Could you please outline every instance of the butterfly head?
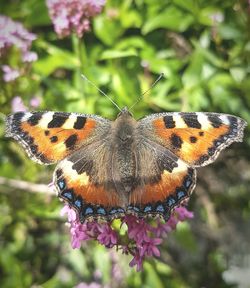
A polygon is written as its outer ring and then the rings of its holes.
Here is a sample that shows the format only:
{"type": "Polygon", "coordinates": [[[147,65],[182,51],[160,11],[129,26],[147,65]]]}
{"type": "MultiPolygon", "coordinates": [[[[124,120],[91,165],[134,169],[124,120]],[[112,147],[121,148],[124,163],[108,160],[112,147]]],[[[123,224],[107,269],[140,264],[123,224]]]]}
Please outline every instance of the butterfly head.
{"type": "Polygon", "coordinates": [[[117,116],[117,118],[124,117],[133,117],[132,113],[129,111],[128,107],[125,106],[117,116]]]}

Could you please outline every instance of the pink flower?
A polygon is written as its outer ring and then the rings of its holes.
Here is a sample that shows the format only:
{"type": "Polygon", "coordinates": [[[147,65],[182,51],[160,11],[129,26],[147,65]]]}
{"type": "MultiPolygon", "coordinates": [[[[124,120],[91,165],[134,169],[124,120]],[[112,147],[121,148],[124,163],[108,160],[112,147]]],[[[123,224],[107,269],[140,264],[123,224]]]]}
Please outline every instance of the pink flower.
{"type": "MultiPolygon", "coordinates": [[[[26,111],[28,110],[23,101],[21,97],[20,96],[16,96],[12,99],[11,106],[11,111],[14,113],[20,111],[26,111]]],[[[40,98],[36,97],[33,97],[30,101],[30,106],[33,108],[37,108],[40,104],[40,98]]],[[[53,186],[53,183],[51,183],[50,186],[53,186]]]]}
{"type": "Polygon", "coordinates": [[[107,224],[106,223],[102,225],[100,225],[99,230],[99,235],[97,236],[97,240],[98,240],[101,245],[102,243],[105,247],[109,248],[112,248],[117,242],[118,239],[117,238],[116,232],[107,224]]]}
{"type": "Polygon", "coordinates": [[[113,225],[114,220],[109,222],[101,223],[97,221],[87,222],[81,223],[77,217],[76,212],[66,205],[62,210],[62,214],[68,214],[68,221],[70,228],[72,248],[80,248],[82,243],[87,240],[94,240],[105,246],[107,248],[111,248],[115,246],[125,254],[131,254],[133,258],[129,265],[131,267],[136,266],[137,271],[142,270],[143,261],[148,257],[159,257],[160,253],[159,246],[163,240],[171,231],[175,229],[178,222],[193,218],[193,213],[188,211],[183,205],[175,209],[167,222],[165,222],[159,219],[155,221],[149,219],[139,218],[133,215],[127,215],[121,218],[121,226],[125,229],[126,233],[120,233],[120,229],[117,228],[117,225],[113,225]]]}
{"type": "Polygon", "coordinates": [[[20,98],[22,97],[17,96],[13,98],[11,104],[11,110],[13,113],[21,111],[27,111],[27,107],[24,104],[22,99],[20,98]]]}
{"type": "Polygon", "coordinates": [[[185,221],[187,219],[192,219],[194,217],[193,212],[188,211],[184,206],[179,206],[181,207],[177,207],[175,210],[176,215],[179,221],[185,221]]]}
{"type": "Polygon", "coordinates": [[[139,254],[139,252],[137,252],[134,256],[133,258],[129,264],[130,267],[136,266],[137,273],[138,272],[142,270],[143,261],[143,259],[139,254]]]}
{"type": "Polygon", "coordinates": [[[41,99],[40,98],[35,96],[36,97],[33,97],[30,101],[30,105],[32,108],[36,108],[40,106],[41,102],[41,99]]]}
{"type": "Polygon", "coordinates": [[[220,23],[224,21],[224,15],[220,12],[219,11],[212,13],[210,16],[210,17],[213,21],[215,23],[220,23]]]}
{"type": "Polygon", "coordinates": [[[148,240],[144,241],[144,242],[141,248],[140,246],[139,253],[139,255],[142,257],[144,257],[144,255],[149,256],[154,256],[158,257],[160,256],[160,252],[156,245],[158,245],[162,243],[162,239],[158,238],[148,238],[148,240]]]}
{"type": "MultiPolygon", "coordinates": [[[[60,213],[61,216],[65,216],[63,215],[67,214],[68,220],[71,223],[75,221],[76,221],[77,217],[75,212],[74,210],[69,208],[69,206],[65,205],[62,209],[60,213]]],[[[51,185],[50,183],[49,186],[51,185]]],[[[52,185],[54,185],[53,183],[52,185]]]]}
{"type": "Polygon", "coordinates": [[[38,58],[37,53],[29,51],[28,51],[24,52],[24,53],[22,57],[23,62],[28,62],[28,63],[36,61],[38,58]]]}
{"type": "Polygon", "coordinates": [[[75,32],[78,37],[82,37],[85,32],[90,30],[90,18],[95,16],[100,13],[105,3],[105,0],[47,0],[47,5],[49,10],[49,14],[51,18],[54,25],[55,32],[61,37],[69,36],[71,32],[75,32]]]}
{"type": "MultiPolygon", "coordinates": [[[[12,19],[3,15],[0,15],[0,56],[2,56],[11,46],[15,46],[20,49],[24,58],[24,59],[28,56],[24,56],[28,53],[32,43],[36,38],[36,35],[27,31],[23,26],[21,23],[13,21],[12,19]]],[[[35,59],[35,53],[33,52],[29,52],[34,54],[31,54],[33,58],[34,59],[35,59]]]]}
{"type": "Polygon", "coordinates": [[[6,82],[10,82],[13,81],[20,76],[20,74],[19,70],[11,68],[11,67],[7,65],[3,65],[2,67],[2,71],[4,72],[3,76],[3,80],[6,82]]]}

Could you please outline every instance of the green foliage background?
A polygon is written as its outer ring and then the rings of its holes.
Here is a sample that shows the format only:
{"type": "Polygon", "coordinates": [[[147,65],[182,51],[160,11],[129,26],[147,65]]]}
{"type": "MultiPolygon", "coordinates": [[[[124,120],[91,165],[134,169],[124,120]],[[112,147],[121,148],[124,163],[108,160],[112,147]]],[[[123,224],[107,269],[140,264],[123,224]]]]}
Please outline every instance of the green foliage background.
{"type": "MultiPolygon", "coordinates": [[[[26,105],[35,94],[43,99],[39,109],[98,114],[113,120],[117,113],[116,108],[92,86],[80,78],[82,72],[121,106],[131,106],[141,93],[148,89],[156,77],[163,72],[165,77],[134,107],[134,116],[138,118],[153,112],[168,111],[207,111],[231,113],[250,121],[250,7],[247,1],[161,0],[128,0],[122,1],[108,0],[103,12],[93,20],[92,31],[79,40],[76,36],[58,39],[53,29],[45,2],[33,0],[0,0],[1,13],[23,23],[28,30],[36,33],[38,37],[32,48],[40,57],[25,74],[13,83],[6,83],[1,80],[0,91],[1,122],[0,127],[0,170],[1,180],[9,178],[35,183],[50,183],[53,167],[42,167],[31,162],[17,144],[4,137],[4,116],[11,112],[11,100],[17,95],[21,96],[26,105]]],[[[112,277],[112,266],[111,255],[101,247],[92,243],[78,251],[70,249],[70,239],[68,230],[59,214],[62,205],[55,197],[45,193],[32,193],[9,184],[0,182],[0,287],[72,287],[81,282],[92,282],[97,269],[103,276],[97,280],[108,287],[248,287],[236,284],[248,277],[245,271],[249,269],[250,249],[248,241],[250,235],[249,222],[250,209],[249,194],[250,175],[249,154],[250,137],[248,130],[243,144],[234,144],[211,166],[200,169],[197,188],[188,207],[195,212],[195,218],[182,225],[166,240],[159,260],[145,263],[143,272],[138,273],[128,267],[129,258],[119,254],[118,258],[123,280],[118,283],[112,277]],[[233,270],[233,266],[240,268],[244,276],[239,280],[233,270]],[[229,282],[228,273],[234,279],[229,282]]],[[[18,55],[13,50],[9,59],[1,59],[2,64],[18,65],[18,55]]]]}

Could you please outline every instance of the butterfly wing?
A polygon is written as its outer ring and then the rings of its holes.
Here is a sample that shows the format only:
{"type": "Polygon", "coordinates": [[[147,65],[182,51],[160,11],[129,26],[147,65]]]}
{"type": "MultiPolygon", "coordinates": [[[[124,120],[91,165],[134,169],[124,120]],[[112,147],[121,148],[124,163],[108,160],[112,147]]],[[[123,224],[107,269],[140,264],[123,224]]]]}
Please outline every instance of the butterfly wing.
{"type": "Polygon", "coordinates": [[[18,141],[24,148],[31,159],[41,164],[49,164],[57,162],[63,159],[72,153],[80,147],[87,145],[106,135],[110,128],[110,121],[95,115],[88,115],[72,113],[58,112],[18,112],[6,117],[6,136],[11,137],[18,141]]]}
{"type": "Polygon", "coordinates": [[[196,173],[195,169],[191,167],[163,146],[148,139],[145,138],[140,141],[137,151],[138,175],[137,186],[131,193],[129,199],[129,204],[127,208],[127,212],[143,217],[148,215],[151,216],[160,215],[166,220],[168,219],[174,208],[182,203],[189,198],[196,184],[196,173]]]}
{"type": "Polygon", "coordinates": [[[124,216],[125,211],[123,199],[116,189],[112,177],[110,160],[112,157],[112,152],[109,148],[110,144],[110,138],[108,134],[106,137],[89,145],[84,149],[80,149],[69,156],[58,164],[55,170],[53,181],[56,189],[60,198],[67,202],[77,213],[81,222],[90,218],[94,219],[101,218],[108,220],[118,217],[124,216]]]}
{"type": "Polygon", "coordinates": [[[243,131],[247,123],[242,119],[238,117],[226,114],[212,113],[204,113],[200,112],[196,113],[181,113],[168,113],[154,114],[144,118],[139,121],[139,130],[144,136],[153,141],[162,145],[171,151],[182,160],[190,165],[195,167],[204,166],[214,161],[222,150],[234,142],[241,142],[243,137],[243,131]]]}
{"type": "Polygon", "coordinates": [[[131,193],[128,211],[142,216],[147,215],[162,215],[166,220],[174,208],[190,197],[196,183],[196,174],[195,167],[204,166],[214,161],[221,151],[232,143],[242,141],[244,128],[247,123],[243,120],[234,116],[215,113],[162,113],[160,114],[154,114],[144,118],[138,122],[138,134],[142,136],[138,149],[138,159],[140,174],[145,176],[139,179],[146,179],[131,193]],[[148,180],[145,175],[149,176],[148,180]]]}

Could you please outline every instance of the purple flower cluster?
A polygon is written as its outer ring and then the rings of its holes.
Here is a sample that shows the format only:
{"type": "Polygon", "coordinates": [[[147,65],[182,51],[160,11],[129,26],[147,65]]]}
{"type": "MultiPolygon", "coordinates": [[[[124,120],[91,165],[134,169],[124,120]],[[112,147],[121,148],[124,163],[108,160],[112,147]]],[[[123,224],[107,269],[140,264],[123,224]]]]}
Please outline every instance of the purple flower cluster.
{"type": "Polygon", "coordinates": [[[75,32],[79,38],[83,36],[84,32],[89,31],[90,29],[90,18],[100,13],[105,3],[105,0],[47,0],[47,5],[49,10],[49,14],[53,22],[55,31],[60,37],[64,37],[70,35],[71,32],[75,32]]]}
{"type": "Polygon", "coordinates": [[[131,215],[127,215],[120,220],[121,222],[120,228],[125,228],[126,234],[120,233],[121,229],[117,229],[117,225],[113,225],[115,220],[108,222],[100,223],[96,221],[80,223],[74,210],[69,207],[70,206],[65,205],[61,212],[62,215],[67,214],[72,239],[71,244],[73,248],[80,248],[83,241],[90,240],[96,240],[107,248],[111,248],[115,246],[117,250],[120,249],[125,254],[129,254],[134,257],[130,263],[131,267],[136,266],[137,270],[138,271],[142,270],[142,266],[143,262],[146,257],[160,257],[160,251],[158,247],[162,242],[164,237],[173,230],[174,230],[179,222],[193,217],[193,213],[188,211],[184,206],[176,208],[167,222],[163,222],[159,219],[154,222],[131,215]]]}
{"type": "MultiPolygon", "coordinates": [[[[6,16],[0,14],[0,58],[4,58],[4,63],[8,63],[7,58],[13,47],[19,51],[21,55],[21,62],[26,64],[27,68],[29,63],[36,61],[38,57],[36,53],[30,50],[32,43],[36,38],[36,35],[27,31],[22,24],[18,22],[14,22],[13,20],[6,16]]],[[[3,73],[3,80],[6,82],[11,82],[15,80],[19,77],[25,73],[25,67],[18,67],[14,68],[6,64],[1,66],[1,69],[3,73]]],[[[20,62],[18,59],[18,63],[20,62]]]]}
{"type": "MultiPolygon", "coordinates": [[[[28,109],[23,102],[22,98],[20,96],[16,96],[12,99],[11,106],[11,110],[13,113],[23,111],[27,111],[28,109]]],[[[29,105],[31,108],[35,108],[39,107],[41,100],[40,98],[35,96],[30,100],[29,105]]]]}
{"type": "Polygon", "coordinates": [[[16,69],[14,69],[7,65],[2,65],[3,76],[3,80],[6,82],[10,82],[13,81],[20,76],[20,71],[16,69]]]}
{"type": "Polygon", "coordinates": [[[22,61],[25,62],[32,62],[36,60],[37,60],[37,55],[35,52],[31,52],[30,49],[32,42],[36,39],[36,35],[27,31],[22,24],[18,22],[14,22],[13,20],[6,16],[2,15],[0,15],[0,57],[1,57],[13,46],[17,47],[21,51],[22,55],[22,61]]]}

